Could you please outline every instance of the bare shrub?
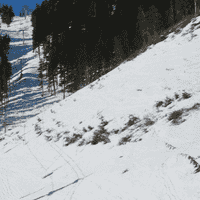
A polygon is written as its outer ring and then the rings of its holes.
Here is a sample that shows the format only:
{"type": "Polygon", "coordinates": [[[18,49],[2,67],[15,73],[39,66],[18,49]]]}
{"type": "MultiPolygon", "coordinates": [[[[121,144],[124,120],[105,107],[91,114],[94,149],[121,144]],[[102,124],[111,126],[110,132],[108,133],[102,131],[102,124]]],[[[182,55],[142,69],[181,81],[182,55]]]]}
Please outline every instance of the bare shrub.
{"type": "Polygon", "coordinates": [[[38,124],[35,124],[35,129],[37,135],[38,133],[39,137],[42,133],[41,128],[38,124]]]}
{"type": "Polygon", "coordinates": [[[85,139],[82,139],[80,143],[79,142],[78,146],[83,146],[85,143],[85,139]]]}
{"type": "Polygon", "coordinates": [[[65,146],[69,146],[67,145],[74,143],[78,140],[82,138],[82,135],[78,134],[73,134],[73,136],[71,137],[65,137],[65,143],[66,141],[65,146]]]}
{"type": "Polygon", "coordinates": [[[163,105],[163,101],[158,101],[155,106],[158,108],[159,107],[163,105]]]}
{"type": "Polygon", "coordinates": [[[179,96],[176,92],[174,95],[176,100],[177,98],[178,100],[179,96]]]}
{"type": "Polygon", "coordinates": [[[131,141],[132,135],[128,135],[126,136],[120,139],[122,140],[119,141],[119,145],[123,145],[126,144],[126,143],[131,141]]]}
{"type": "Polygon", "coordinates": [[[88,129],[91,130],[95,127],[88,126],[88,129]]]}
{"type": "Polygon", "coordinates": [[[186,92],[185,91],[182,95],[183,100],[184,99],[187,99],[191,97],[192,95],[186,92]]]}
{"type": "Polygon", "coordinates": [[[163,107],[167,107],[169,105],[173,102],[173,99],[167,97],[165,100],[163,107]]]}
{"type": "Polygon", "coordinates": [[[182,114],[183,114],[183,110],[181,109],[182,110],[178,110],[173,112],[169,115],[168,120],[172,122],[172,123],[177,125],[181,123],[182,122],[184,121],[182,121],[180,122],[182,114]]]}

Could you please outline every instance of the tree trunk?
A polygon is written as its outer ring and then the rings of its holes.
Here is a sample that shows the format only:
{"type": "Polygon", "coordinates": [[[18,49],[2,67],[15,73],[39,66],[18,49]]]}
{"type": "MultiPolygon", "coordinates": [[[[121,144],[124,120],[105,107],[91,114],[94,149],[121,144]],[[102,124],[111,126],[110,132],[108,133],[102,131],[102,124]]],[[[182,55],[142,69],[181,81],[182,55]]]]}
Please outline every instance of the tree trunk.
{"type": "Polygon", "coordinates": [[[85,74],[86,80],[85,81],[87,86],[90,82],[90,77],[89,70],[90,72],[88,65],[86,67],[85,74]]]}
{"type": "MultiPolygon", "coordinates": [[[[43,82],[44,78],[43,80],[43,74],[42,76],[42,98],[44,96],[44,92],[43,85],[44,83],[43,82]]],[[[43,63],[42,65],[42,74],[43,72],[43,63]]]]}
{"type": "Polygon", "coordinates": [[[59,74],[58,76],[57,74],[56,85],[58,91],[58,83],[59,85],[58,81],[58,78],[59,74]]]}
{"type": "Polygon", "coordinates": [[[42,82],[42,98],[44,96],[43,83],[43,79],[42,82]]]}
{"type": "Polygon", "coordinates": [[[64,72],[64,84],[63,95],[63,99],[65,99],[65,70],[64,72]]]}
{"type": "Polygon", "coordinates": [[[195,15],[198,15],[199,13],[199,5],[197,1],[198,0],[194,0],[195,11],[195,15]]]}
{"type": "Polygon", "coordinates": [[[38,46],[38,50],[39,58],[40,60],[40,46],[38,46]]]}
{"type": "Polygon", "coordinates": [[[53,77],[53,83],[54,91],[54,95],[56,95],[55,85],[54,74],[53,77]]]}

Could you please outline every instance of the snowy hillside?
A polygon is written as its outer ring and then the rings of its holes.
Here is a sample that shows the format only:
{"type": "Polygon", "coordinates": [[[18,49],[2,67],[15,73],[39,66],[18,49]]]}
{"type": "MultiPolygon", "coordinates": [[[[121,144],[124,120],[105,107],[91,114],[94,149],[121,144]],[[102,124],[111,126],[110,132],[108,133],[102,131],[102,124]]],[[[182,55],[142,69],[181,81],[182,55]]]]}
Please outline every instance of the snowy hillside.
{"type": "MultiPolygon", "coordinates": [[[[200,117],[200,59],[199,55],[200,49],[199,45],[200,39],[200,16],[185,27],[178,35],[170,34],[167,39],[151,47],[144,53],[140,55],[133,60],[120,66],[89,85],[63,100],[48,107],[44,106],[44,111],[22,123],[5,134],[2,133],[0,145],[0,167],[1,171],[0,182],[0,199],[9,200],[21,199],[26,200],[34,200],[38,199],[47,200],[121,200],[147,200],[196,200],[200,199],[199,187],[200,177],[200,125],[199,121],[200,117]]],[[[38,57],[30,59],[27,69],[34,73],[30,68],[38,63],[38,57]]],[[[35,88],[31,86],[29,90],[34,93],[35,88]]],[[[24,115],[30,115],[26,109],[24,115]]]]}
{"type": "MultiPolygon", "coordinates": [[[[3,35],[8,34],[11,39],[10,48],[8,58],[12,65],[13,70],[12,71],[13,75],[11,78],[11,94],[9,94],[9,98],[10,102],[8,105],[6,116],[6,122],[10,124],[7,128],[11,129],[18,126],[21,122],[25,122],[29,118],[38,114],[44,106],[56,102],[60,101],[62,94],[59,93],[57,97],[51,96],[49,98],[50,94],[46,92],[43,98],[41,96],[42,92],[39,88],[38,74],[39,58],[37,51],[33,52],[32,45],[32,32],[33,28],[31,25],[31,16],[24,17],[20,17],[16,16],[13,21],[10,25],[10,27],[0,21],[1,25],[0,34],[3,35]],[[21,68],[22,70],[23,76],[21,80],[19,80],[21,72],[21,68]],[[22,34],[24,29],[24,35],[22,34]]],[[[47,86],[45,81],[45,90],[47,91],[47,86]]],[[[58,93],[62,89],[58,86],[58,93]]],[[[0,124],[0,131],[4,127],[0,124]]],[[[40,48],[42,54],[42,48],[40,48]]],[[[0,120],[2,120],[1,116],[0,120]]],[[[68,94],[65,95],[68,96],[68,94]]]]}

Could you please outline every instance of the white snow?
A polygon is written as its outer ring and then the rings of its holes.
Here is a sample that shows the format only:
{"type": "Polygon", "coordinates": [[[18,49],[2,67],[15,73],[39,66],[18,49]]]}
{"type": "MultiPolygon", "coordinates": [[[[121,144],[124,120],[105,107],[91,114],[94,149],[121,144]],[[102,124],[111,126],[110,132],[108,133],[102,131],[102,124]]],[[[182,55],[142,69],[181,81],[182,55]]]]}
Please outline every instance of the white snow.
{"type": "MultiPolygon", "coordinates": [[[[37,114],[37,116],[29,117],[23,122],[19,119],[15,128],[10,126],[12,130],[5,132],[1,130],[1,136],[6,138],[0,142],[0,169],[1,173],[0,180],[0,199],[9,200],[21,199],[26,200],[42,199],[51,200],[107,200],[144,200],[148,199],[153,200],[200,200],[200,173],[194,174],[195,168],[188,156],[193,157],[196,162],[200,164],[200,126],[199,122],[200,116],[199,107],[191,109],[195,104],[200,103],[200,83],[199,79],[200,71],[200,59],[199,55],[200,29],[194,29],[193,34],[189,32],[192,24],[200,22],[200,16],[195,21],[188,24],[179,35],[170,34],[166,40],[151,47],[133,60],[123,64],[102,77],[100,81],[97,80],[63,100],[61,92],[57,97],[47,97],[45,103],[41,102],[36,105],[28,105],[15,111],[15,116],[37,114]],[[90,141],[101,122],[101,116],[109,123],[104,127],[109,133],[110,142],[106,144],[100,142],[96,145],[86,144],[78,146],[79,142],[83,139],[90,141]],[[168,118],[172,112],[184,109],[181,123],[175,126],[168,118]],[[74,133],[83,135],[81,140],[64,147],[65,136],[72,137],[74,133]],[[125,131],[121,131],[129,119],[130,114],[140,119],[138,123],[129,127],[125,131]],[[175,99],[166,107],[155,108],[156,101],[165,101],[166,97],[175,99]],[[187,99],[180,98],[176,100],[173,96],[175,92],[181,96],[184,91],[191,93],[191,97],[187,99]],[[118,145],[119,141],[126,135],[132,135],[131,141],[123,145],[118,145]],[[155,123],[149,126],[145,125],[148,117],[155,123]],[[52,105],[45,105],[46,102],[53,102],[57,100],[62,100],[52,105]],[[52,137],[51,141],[45,140],[46,135],[52,137]],[[114,134],[112,130],[119,130],[119,134],[114,134]],[[35,133],[41,129],[41,136],[35,133]],[[34,109],[40,104],[43,108],[34,109]],[[26,111],[29,107],[35,110],[26,111]],[[83,128],[87,128],[87,132],[83,132],[83,128]],[[191,40],[192,34],[197,35],[191,40]],[[88,126],[94,127],[90,131],[88,126]]],[[[24,37],[17,31],[23,27],[27,29],[27,37],[30,39],[32,31],[30,19],[15,17],[9,28],[3,24],[1,28],[5,32],[9,30],[14,32],[8,32],[11,38],[24,37]]],[[[26,63],[26,73],[38,74],[37,69],[39,57],[33,57],[33,53],[29,52],[24,56],[33,58],[26,63]]],[[[37,98],[42,94],[38,87],[31,87],[19,92],[29,92],[31,96],[24,102],[28,103],[30,99],[37,98]]],[[[20,106],[21,100],[15,100],[16,106],[20,106]]],[[[19,41],[14,45],[23,45],[19,41]]],[[[21,93],[14,96],[19,98],[21,93]]],[[[14,60],[12,64],[18,61],[14,60]]]]}

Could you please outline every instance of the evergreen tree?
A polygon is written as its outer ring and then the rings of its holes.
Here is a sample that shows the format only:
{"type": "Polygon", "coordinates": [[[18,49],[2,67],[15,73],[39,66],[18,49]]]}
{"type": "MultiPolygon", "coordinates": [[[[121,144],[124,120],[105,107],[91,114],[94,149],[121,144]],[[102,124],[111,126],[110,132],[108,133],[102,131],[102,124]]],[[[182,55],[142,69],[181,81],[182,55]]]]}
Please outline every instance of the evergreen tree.
{"type": "Polygon", "coordinates": [[[12,74],[12,69],[11,64],[8,60],[7,54],[8,54],[10,40],[9,36],[5,35],[4,37],[0,36],[0,98],[2,114],[4,116],[4,120],[5,130],[6,132],[6,108],[9,101],[8,96],[8,83],[12,74]]]}
{"type": "Polygon", "coordinates": [[[7,23],[5,24],[10,25],[10,23],[11,23],[13,18],[15,15],[13,11],[13,10],[12,6],[7,7],[9,6],[6,4],[5,6],[4,3],[1,9],[2,24],[3,23],[7,23]]]}
{"type": "Polygon", "coordinates": [[[44,83],[44,77],[43,73],[46,67],[45,66],[44,59],[40,59],[39,64],[38,73],[39,71],[38,77],[40,81],[39,86],[41,87],[42,91],[42,98],[44,95],[44,85],[43,87],[44,83]]]}

